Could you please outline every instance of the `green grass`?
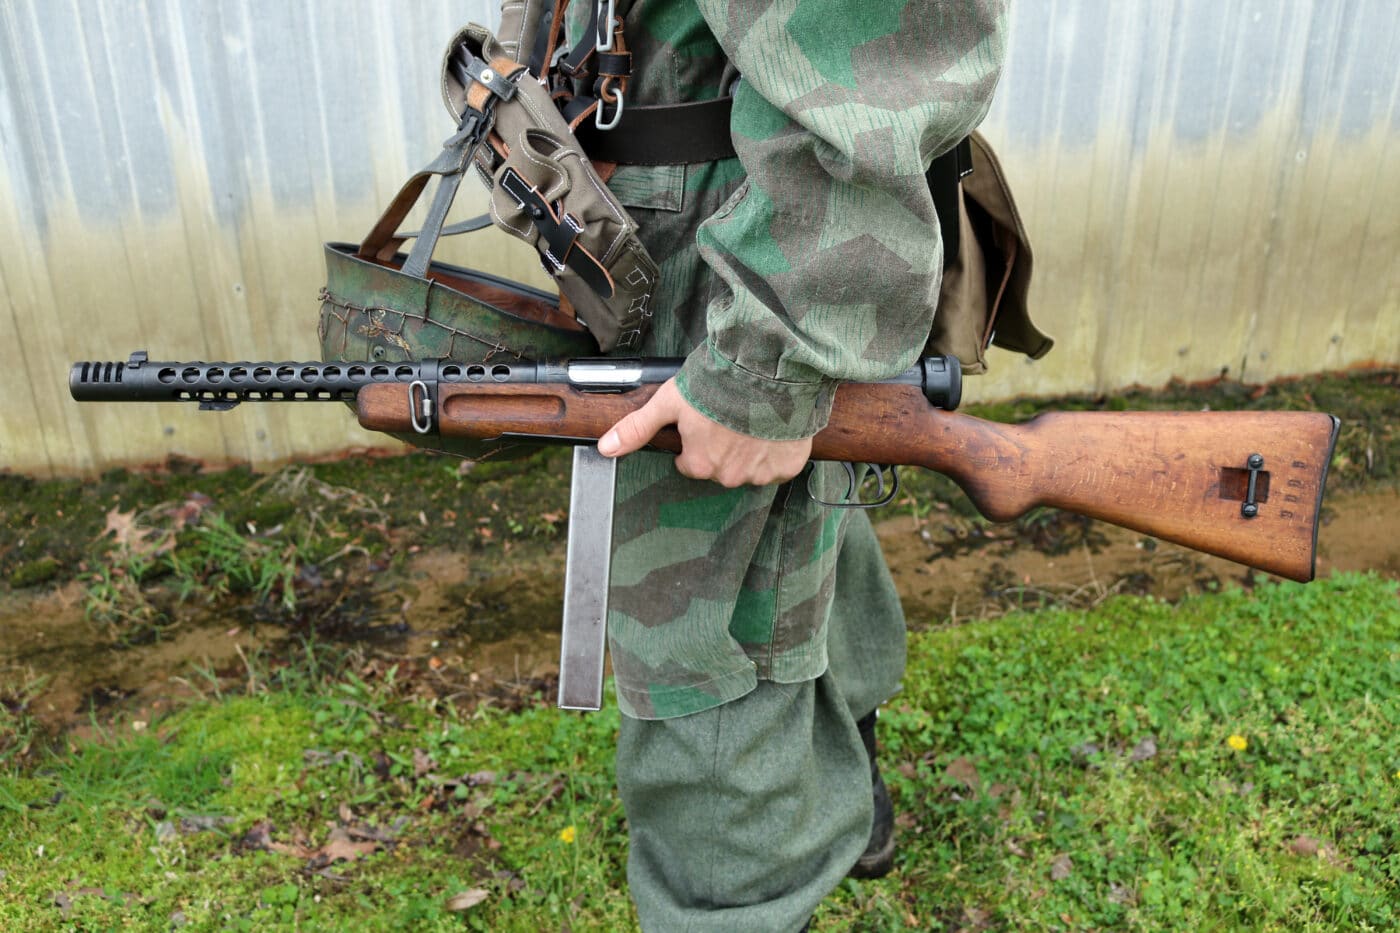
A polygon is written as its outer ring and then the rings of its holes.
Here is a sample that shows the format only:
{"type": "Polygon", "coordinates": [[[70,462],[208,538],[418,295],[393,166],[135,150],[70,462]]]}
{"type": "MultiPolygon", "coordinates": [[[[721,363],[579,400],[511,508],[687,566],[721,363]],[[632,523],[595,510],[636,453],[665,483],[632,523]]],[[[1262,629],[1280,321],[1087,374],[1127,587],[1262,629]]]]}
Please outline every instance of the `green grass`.
{"type": "MultiPolygon", "coordinates": [[[[882,718],[885,769],[900,813],[898,871],[880,882],[845,882],[817,913],[817,930],[984,929],[1029,930],[1386,930],[1400,925],[1400,610],[1395,583],[1372,576],[1343,576],[1305,586],[1264,584],[1170,605],[1138,598],[1113,599],[1090,611],[1043,611],[913,635],[907,688],[882,718]]],[[[157,723],[118,722],[32,764],[0,769],[0,928],[262,929],[626,930],[636,927],[625,886],[625,831],[610,769],[616,712],[583,716],[555,711],[545,698],[515,713],[484,706],[470,713],[422,698],[397,671],[312,649],[294,666],[253,659],[235,691],[228,686],[157,723]]]]}
{"type": "Polygon", "coordinates": [[[918,642],[917,673],[887,719],[900,809],[915,820],[898,884],[885,887],[890,929],[904,904],[922,921],[986,918],[996,926],[1020,929],[1393,929],[1400,920],[1400,840],[1394,818],[1400,798],[1400,615],[1393,584],[1366,577],[1344,577],[1308,586],[1282,585],[1189,600],[1178,607],[1135,598],[1116,599],[1091,612],[1046,611],[931,634],[918,642]]]}

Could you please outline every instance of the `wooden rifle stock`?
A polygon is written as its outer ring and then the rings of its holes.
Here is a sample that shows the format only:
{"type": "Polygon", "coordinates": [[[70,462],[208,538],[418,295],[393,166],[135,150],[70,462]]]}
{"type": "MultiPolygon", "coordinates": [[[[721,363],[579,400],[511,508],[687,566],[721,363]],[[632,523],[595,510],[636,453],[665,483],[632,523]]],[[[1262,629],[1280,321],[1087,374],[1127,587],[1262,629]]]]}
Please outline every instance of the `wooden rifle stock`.
{"type": "MultiPolygon", "coordinates": [[[[1021,425],[1001,424],[932,407],[917,386],[851,383],[838,388],[829,425],[814,438],[813,459],[889,465],[916,465],[948,475],[964,490],[981,514],[994,521],[1011,521],[1036,506],[1050,506],[1094,518],[1299,581],[1313,579],[1321,497],[1340,421],[1328,414],[1297,412],[1047,412],[1021,425]]],[[[649,400],[656,385],[605,394],[557,384],[441,384],[436,405],[440,434],[485,439],[514,435],[543,439],[596,440],[617,421],[649,400]]],[[[411,432],[414,419],[405,387],[388,384],[362,387],[357,402],[360,423],[369,430],[411,432]]],[[[668,427],[652,441],[656,449],[678,451],[679,435],[668,427]]]]}

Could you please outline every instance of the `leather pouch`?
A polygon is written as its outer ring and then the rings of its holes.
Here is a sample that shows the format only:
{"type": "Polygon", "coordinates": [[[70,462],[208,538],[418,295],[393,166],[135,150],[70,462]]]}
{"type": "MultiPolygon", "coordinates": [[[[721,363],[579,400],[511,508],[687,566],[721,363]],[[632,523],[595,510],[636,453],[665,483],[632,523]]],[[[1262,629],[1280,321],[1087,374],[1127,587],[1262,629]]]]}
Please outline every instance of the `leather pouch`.
{"type": "Polygon", "coordinates": [[[491,114],[486,140],[474,153],[474,163],[491,191],[490,216],[496,226],[536,248],[546,271],[558,282],[563,307],[591,332],[603,352],[636,349],[649,325],[658,269],[638,238],[636,223],[608,188],[544,86],[510,56],[487,29],[471,23],[452,38],[443,62],[443,96],[448,109],[459,123],[488,108],[491,114]]]}

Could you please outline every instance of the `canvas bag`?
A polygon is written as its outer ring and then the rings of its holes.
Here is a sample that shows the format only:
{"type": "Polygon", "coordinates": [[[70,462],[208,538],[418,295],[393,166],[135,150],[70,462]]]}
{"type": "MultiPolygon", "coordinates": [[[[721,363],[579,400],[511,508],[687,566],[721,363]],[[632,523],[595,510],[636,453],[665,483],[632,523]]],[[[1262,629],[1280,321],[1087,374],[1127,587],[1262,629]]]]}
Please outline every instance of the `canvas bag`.
{"type": "Polygon", "coordinates": [[[1037,359],[1049,352],[1054,342],[1031,322],[1027,301],[1032,269],[1032,250],[1000,161],[980,132],[970,136],[971,172],[962,177],[957,199],[957,253],[946,262],[935,317],[925,352],[957,356],[965,374],[976,375],[987,371],[986,350],[990,344],[1037,359]]]}

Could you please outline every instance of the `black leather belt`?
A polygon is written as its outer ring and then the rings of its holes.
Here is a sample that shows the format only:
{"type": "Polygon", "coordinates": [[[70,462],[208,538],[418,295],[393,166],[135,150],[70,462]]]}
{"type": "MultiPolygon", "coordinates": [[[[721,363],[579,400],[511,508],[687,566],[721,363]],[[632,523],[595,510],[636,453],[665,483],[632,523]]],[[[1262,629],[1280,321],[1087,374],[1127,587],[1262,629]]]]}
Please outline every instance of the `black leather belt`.
{"type": "Polygon", "coordinates": [[[663,165],[700,163],[736,157],[729,130],[733,97],[723,97],[705,101],[668,105],[625,105],[618,126],[608,131],[599,131],[590,120],[584,120],[574,132],[591,160],[627,165],[663,165]]]}
{"type": "MultiPolygon", "coordinates": [[[[670,165],[703,163],[737,156],[730,136],[730,116],[734,98],[728,96],[706,101],[670,105],[626,106],[617,126],[609,131],[599,131],[591,120],[583,120],[574,132],[591,160],[628,165],[670,165]]],[[[960,240],[958,193],[961,179],[972,171],[970,140],[965,138],[948,151],[934,159],[925,175],[934,201],[944,245],[944,269],[948,268],[958,255],[960,240]]]]}

